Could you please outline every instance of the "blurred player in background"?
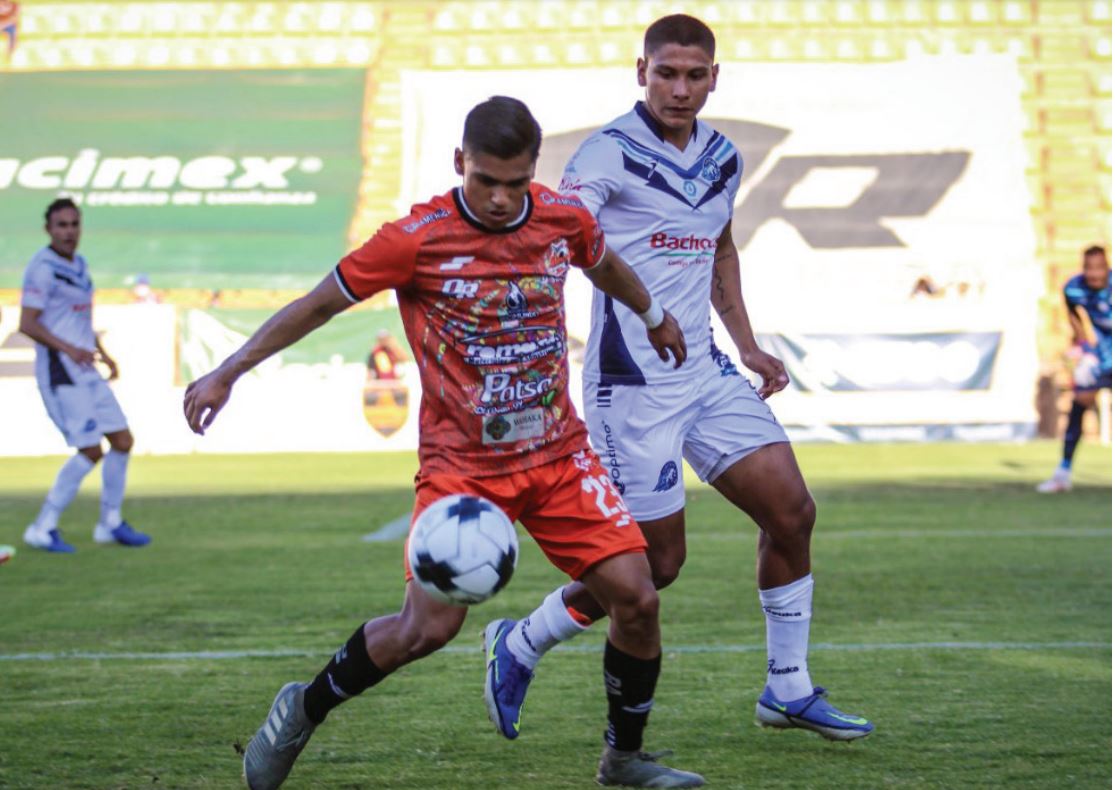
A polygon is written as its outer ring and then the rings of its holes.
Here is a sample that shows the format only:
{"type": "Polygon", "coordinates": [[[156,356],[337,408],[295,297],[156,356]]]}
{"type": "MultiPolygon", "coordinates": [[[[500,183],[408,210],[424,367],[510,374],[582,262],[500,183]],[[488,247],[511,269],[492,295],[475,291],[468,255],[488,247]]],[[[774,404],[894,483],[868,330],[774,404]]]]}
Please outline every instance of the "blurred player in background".
{"type": "Polygon", "coordinates": [[[93,285],[85,258],[76,252],[81,233],[81,213],[71,199],[61,198],[49,204],[45,215],[50,244],[37,252],[26,268],[21,299],[20,331],[36,342],[35,372],[40,392],[50,418],[77,452],[62,466],[35,521],[24,531],[25,543],[52,552],[73,553],[74,547],[62,539],[58,519],[75,496],[83,479],[103,457],[100,518],[92,533],[96,543],[116,543],[127,546],[145,546],[151,538],[133,529],[121,516],[132,437],[127,422],[111,389],[93,364],[98,360],[108,368],[110,381],[119,375],[115,361],[106,353],[92,327],[93,285]],[[103,436],[111,448],[106,455],[101,446],[103,436]]]}
{"type": "MultiPolygon", "coordinates": [[[[578,199],[563,197],[531,181],[541,142],[540,128],[522,102],[496,96],[470,111],[454,164],[464,186],[412,208],[409,216],[383,226],[363,247],[349,255],[312,292],[282,309],[215,371],[189,385],[183,406],[191,428],[200,433],[211,424],[239,376],[352,305],[390,287],[396,289],[403,321],[423,383],[415,518],[431,503],[452,493],[469,493],[489,499],[524,524],[554,565],[585,584],[606,607],[612,621],[604,657],[609,728],[597,778],[601,783],[645,787],[695,787],[704,783],[699,775],[671,769],[641,751],[643,730],[650,712],[661,661],[657,598],[642,536],[588,444],[586,430],[569,401],[563,285],[570,266],[583,269],[596,286],[644,317],[644,334],[663,368],[671,351],[680,365],[686,356],[680,329],[622,260],[606,248],[598,225],[578,199]]],[[[264,723],[246,748],[243,770],[252,790],[279,787],[312,733],[332,708],[383,680],[390,673],[441,648],[458,633],[468,610],[435,601],[412,581],[408,567],[403,610],[362,624],[310,684],[290,683],[281,689],[264,723]]]]}
{"type": "MultiPolygon", "coordinates": [[[[592,324],[584,368],[584,404],[592,442],[648,540],[648,557],[660,589],[676,579],[686,555],[682,460],[759,525],[758,560],[759,600],[767,621],[768,680],[755,709],[759,722],[767,726],[808,728],[832,739],[849,740],[868,735],[874,727],[864,717],[842,713],[827,702],[825,689],[813,686],[806,663],[813,591],[809,547],[816,509],[783,429],[763,400],[789,384],[782,362],[758,348],[742,297],[738,255],[731,233],[731,219],[744,163],[729,140],[696,118],[717,81],[714,34],[702,21],[681,14],[660,18],[647,29],[636,75],[646,99],[587,139],[568,163],[560,190],[578,196],[597,218],[614,247],[679,321],[691,352],[685,365],[675,370],[651,365],[656,353],[641,336],[638,317],[604,293],[594,292],[592,324]],[[711,340],[710,297],[745,365],[764,379],[758,393],[711,340]]],[[[495,637],[487,646],[487,672],[500,678],[487,701],[497,726],[507,739],[519,735],[522,703],[536,663],[557,643],[574,637],[605,613],[584,585],[574,583],[554,591],[533,613],[518,622],[503,620],[488,626],[495,637]]]]}
{"type": "Polygon", "coordinates": [[[1070,491],[1072,487],[1071,472],[1074,453],[1081,437],[1084,412],[1095,406],[1097,390],[1112,388],[1112,340],[1111,273],[1105,249],[1099,246],[1093,246],[1085,250],[1083,257],[1083,271],[1069,280],[1063,290],[1073,337],[1073,347],[1071,355],[1076,362],[1074,373],[1074,396],[1065,433],[1062,460],[1052,476],[1037,487],[1040,493],[1057,493],[1070,491]],[[1091,341],[1085,328],[1084,315],[1090,320],[1095,340],[1091,341]]]}

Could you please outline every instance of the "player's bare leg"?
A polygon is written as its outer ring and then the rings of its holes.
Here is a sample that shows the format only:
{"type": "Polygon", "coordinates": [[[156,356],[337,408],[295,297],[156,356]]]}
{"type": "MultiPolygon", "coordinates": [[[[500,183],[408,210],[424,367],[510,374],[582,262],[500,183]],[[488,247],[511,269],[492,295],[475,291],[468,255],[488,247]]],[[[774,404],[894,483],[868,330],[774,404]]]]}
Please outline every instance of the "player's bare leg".
{"type": "Polygon", "coordinates": [[[782,728],[799,727],[813,730],[830,739],[850,740],[871,734],[873,727],[867,719],[839,711],[827,702],[825,689],[813,686],[808,672],[807,659],[812,603],[813,581],[810,571],[810,542],[817,511],[788,442],[768,445],[738,461],[711,482],[726,498],[750,516],[760,528],[757,553],[757,572],[760,600],[767,622],[768,681],[755,710],[760,724],[782,728]]]}
{"type": "Polygon", "coordinates": [[[1064,493],[1072,490],[1072,463],[1077,445],[1083,433],[1083,418],[1085,413],[1096,406],[1096,390],[1077,390],[1074,394],[1073,402],[1068,417],[1064,436],[1062,460],[1051,477],[1036,487],[1038,493],[1064,493]]]}
{"type": "MultiPolygon", "coordinates": [[[[685,519],[683,510],[659,519],[638,522],[648,544],[646,556],[650,567],[655,588],[660,590],[668,586],[676,580],[686,559],[685,519]]],[[[576,612],[583,622],[594,622],[605,617],[605,611],[582,582],[571,582],[564,587],[562,599],[566,607],[576,612]]]]}
{"type": "Polygon", "coordinates": [[[117,544],[130,547],[141,547],[150,543],[150,536],[136,530],[121,516],[126,480],[127,468],[135,438],[127,428],[104,435],[110,446],[109,452],[104,455],[102,467],[102,487],[100,517],[94,529],[94,542],[105,544],[117,544]]]}
{"type": "Polygon", "coordinates": [[[375,619],[360,626],[311,683],[289,683],[280,690],[263,724],[250,741],[244,755],[244,777],[251,790],[272,790],[283,783],[314,730],[334,707],[372,687],[398,668],[438,650],[458,633],[468,610],[435,601],[412,582],[408,582],[402,611],[375,619]]]}

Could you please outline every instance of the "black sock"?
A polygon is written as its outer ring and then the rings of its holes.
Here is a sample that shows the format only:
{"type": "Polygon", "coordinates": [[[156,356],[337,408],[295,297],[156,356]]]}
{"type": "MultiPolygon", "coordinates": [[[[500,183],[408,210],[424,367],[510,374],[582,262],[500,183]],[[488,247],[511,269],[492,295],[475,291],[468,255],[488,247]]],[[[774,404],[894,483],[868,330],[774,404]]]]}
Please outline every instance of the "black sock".
{"type": "Polygon", "coordinates": [[[1083,417],[1085,410],[1084,406],[1074,401],[1071,408],[1065,433],[1064,441],[1063,464],[1066,468],[1070,467],[1077,444],[1082,434],[1083,417]]]}
{"type": "Polygon", "coordinates": [[[367,652],[363,624],[335,655],[304,692],[304,706],[306,714],[313,722],[320,724],[331,710],[350,698],[356,696],[382,680],[388,674],[379,669],[370,658],[367,652]]]}
{"type": "Polygon", "coordinates": [[[606,644],[604,659],[604,674],[609,710],[609,726],[605,736],[606,742],[615,749],[623,751],[638,751],[642,745],[642,737],[653,703],[653,696],[660,671],[661,655],[649,660],[636,658],[616,648],[609,640],[606,644]]]}

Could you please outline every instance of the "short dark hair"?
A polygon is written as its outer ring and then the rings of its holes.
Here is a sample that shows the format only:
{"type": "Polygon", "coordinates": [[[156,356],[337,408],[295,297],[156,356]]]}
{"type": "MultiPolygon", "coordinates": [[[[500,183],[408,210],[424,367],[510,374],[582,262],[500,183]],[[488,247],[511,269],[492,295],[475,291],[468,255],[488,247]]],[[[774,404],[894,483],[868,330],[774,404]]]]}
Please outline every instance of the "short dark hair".
{"type": "Polygon", "coordinates": [[[1092,255],[1098,254],[1103,255],[1106,259],[1106,249],[1103,247],[1098,245],[1094,245],[1089,247],[1084,251],[1083,256],[1086,258],[1092,255]]]}
{"type": "Polygon", "coordinates": [[[711,58],[715,59],[715,37],[711,29],[702,21],[694,17],[683,14],[675,14],[660,18],[647,28],[644,38],[644,57],[648,58],[663,45],[672,43],[682,46],[700,46],[711,58]]]}
{"type": "Polygon", "coordinates": [[[468,114],[464,123],[463,148],[469,151],[489,154],[502,159],[511,159],[526,151],[530,152],[532,160],[538,159],[542,136],[540,127],[527,106],[520,100],[504,96],[494,96],[474,107],[468,114]]]}
{"type": "Polygon", "coordinates": [[[45,212],[45,220],[48,225],[54,213],[65,209],[74,209],[80,213],[80,210],[73,200],[67,197],[63,197],[57,199],[50,203],[45,212]]]}

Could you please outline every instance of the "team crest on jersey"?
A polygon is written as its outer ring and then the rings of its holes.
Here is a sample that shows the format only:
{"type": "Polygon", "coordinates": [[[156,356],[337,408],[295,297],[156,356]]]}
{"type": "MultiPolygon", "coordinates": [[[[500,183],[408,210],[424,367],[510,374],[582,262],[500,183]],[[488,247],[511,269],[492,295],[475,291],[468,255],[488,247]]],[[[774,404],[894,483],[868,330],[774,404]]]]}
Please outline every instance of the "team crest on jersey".
{"type": "Polygon", "coordinates": [[[678,468],[674,461],[668,461],[661,469],[657,484],[654,489],[655,492],[664,492],[670,489],[676,485],[679,479],[678,468]]]}
{"type": "Polygon", "coordinates": [[[571,261],[571,257],[567,239],[561,238],[551,243],[549,249],[543,259],[543,264],[547,273],[555,277],[565,277],[571,261]]]}
{"type": "Polygon", "coordinates": [[[720,166],[714,158],[710,157],[706,157],[702,163],[701,170],[701,177],[708,182],[715,182],[720,178],[721,172],[720,166]]]}

